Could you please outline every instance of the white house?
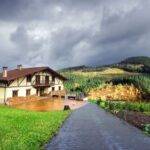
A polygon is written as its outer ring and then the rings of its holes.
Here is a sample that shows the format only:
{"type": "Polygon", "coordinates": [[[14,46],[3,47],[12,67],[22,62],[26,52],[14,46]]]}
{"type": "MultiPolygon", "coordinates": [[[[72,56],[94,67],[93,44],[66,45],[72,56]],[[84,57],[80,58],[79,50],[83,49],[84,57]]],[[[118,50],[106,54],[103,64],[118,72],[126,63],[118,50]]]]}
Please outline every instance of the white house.
{"type": "Polygon", "coordinates": [[[33,95],[38,94],[36,95],[41,96],[45,94],[49,94],[52,91],[63,90],[63,82],[67,79],[55,71],[48,67],[41,67],[27,68],[23,68],[22,65],[18,65],[16,69],[8,71],[8,69],[7,67],[3,67],[3,71],[4,72],[0,73],[0,103],[6,103],[7,99],[9,98],[23,96],[33,95]]]}

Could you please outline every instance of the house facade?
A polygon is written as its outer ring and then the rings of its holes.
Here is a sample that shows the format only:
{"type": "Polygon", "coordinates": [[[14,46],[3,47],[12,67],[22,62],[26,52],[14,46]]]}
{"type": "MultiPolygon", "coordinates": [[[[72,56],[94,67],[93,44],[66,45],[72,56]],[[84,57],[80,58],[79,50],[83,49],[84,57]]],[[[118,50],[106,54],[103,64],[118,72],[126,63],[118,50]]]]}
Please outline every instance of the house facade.
{"type": "Polygon", "coordinates": [[[27,68],[23,68],[22,65],[18,65],[16,69],[8,71],[8,69],[7,67],[3,67],[3,70],[1,74],[0,72],[0,103],[6,103],[8,98],[19,97],[23,97],[31,95],[35,95],[42,96],[48,94],[52,91],[64,90],[63,89],[63,82],[67,79],[55,71],[48,67],[41,67],[27,68]]]}

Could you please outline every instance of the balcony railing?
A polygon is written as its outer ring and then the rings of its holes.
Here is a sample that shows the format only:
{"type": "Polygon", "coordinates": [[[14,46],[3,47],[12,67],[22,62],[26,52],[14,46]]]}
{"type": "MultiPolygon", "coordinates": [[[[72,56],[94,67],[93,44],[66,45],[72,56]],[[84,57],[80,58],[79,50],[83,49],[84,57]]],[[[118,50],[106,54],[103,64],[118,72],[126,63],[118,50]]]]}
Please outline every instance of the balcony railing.
{"type": "Polygon", "coordinates": [[[52,81],[40,80],[41,81],[36,82],[38,81],[33,81],[32,84],[32,86],[37,87],[49,87],[54,85],[56,84],[52,81]]]}

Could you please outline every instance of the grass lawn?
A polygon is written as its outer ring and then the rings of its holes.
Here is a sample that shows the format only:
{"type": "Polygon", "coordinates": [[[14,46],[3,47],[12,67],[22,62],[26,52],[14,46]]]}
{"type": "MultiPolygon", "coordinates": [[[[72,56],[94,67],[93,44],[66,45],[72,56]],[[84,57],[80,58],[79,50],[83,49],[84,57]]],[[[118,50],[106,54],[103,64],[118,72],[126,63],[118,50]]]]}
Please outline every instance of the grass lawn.
{"type": "Polygon", "coordinates": [[[11,108],[3,107],[0,106],[0,149],[8,150],[12,149],[17,150],[36,150],[41,149],[44,144],[48,142],[55,135],[56,135],[59,128],[70,113],[70,111],[65,111],[45,112],[35,112],[20,110],[11,108]]]}

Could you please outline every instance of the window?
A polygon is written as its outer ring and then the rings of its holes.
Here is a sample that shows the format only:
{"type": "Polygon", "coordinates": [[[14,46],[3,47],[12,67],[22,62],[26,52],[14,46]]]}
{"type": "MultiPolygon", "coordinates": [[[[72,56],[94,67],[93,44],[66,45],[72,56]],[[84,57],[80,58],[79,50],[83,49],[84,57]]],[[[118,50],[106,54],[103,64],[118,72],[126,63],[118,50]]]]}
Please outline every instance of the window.
{"type": "Polygon", "coordinates": [[[12,97],[17,97],[18,95],[18,90],[14,90],[13,92],[12,90],[12,97]]]}
{"type": "Polygon", "coordinates": [[[31,82],[31,75],[28,75],[27,78],[27,82],[31,82]]]}
{"type": "Polygon", "coordinates": [[[49,76],[45,76],[45,84],[49,84],[49,76]]]}
{"type": "Polygon", "coordinates": [[[29,90],[28,88],[26,91],[26,96],[29,96],[31,92],[30,88],[29,90]]]}
{"type": "Polygon", "coordinates": [[[59,86],[59,90],[61,90],[61,86],[59,86]]]}
{"type": "Polygon", "coordinates": [[[55,87],[52,87],[52,91],[55,91],[55,87]]]}
{"type": "Polygon", "coordinates": [[[55,82],[55,78],[56,77],[52,76],[52,82],[55,82]]]}

